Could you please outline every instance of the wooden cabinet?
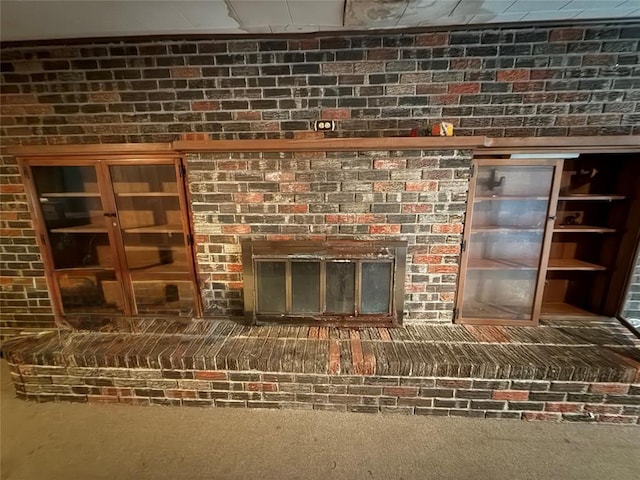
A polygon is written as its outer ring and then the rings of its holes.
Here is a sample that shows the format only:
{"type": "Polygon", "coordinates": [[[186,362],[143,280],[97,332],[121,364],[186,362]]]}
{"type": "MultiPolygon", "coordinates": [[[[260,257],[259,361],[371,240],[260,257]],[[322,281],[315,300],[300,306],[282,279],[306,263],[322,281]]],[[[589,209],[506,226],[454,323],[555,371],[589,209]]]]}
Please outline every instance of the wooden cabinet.
{"type": "Polygon", "coordinates": [[[21,159],[21,166],[29,188],[29,195],[44,259],[56,315],[103,313],[132,315],[141,314],[201,315],[201,308],[197,288],[182,163],[178,157],[159,157],[148,158],[31,158],[21,159]]]}
{"type": "Polygon", "coordinates": [[[525,159],[503,158],[475,158],[470,188],[461,262],[461,274],[456,309],[456,321],[460,323],[518,325],[535,325],[541,316],[615,314],[615,287],[623,281],[625,265],[637,241],[638,223],[629,213],[637,211],[639,182],[637,162],[626,156],[581,155],[576,158],[560,159],[544,159],[530,155],[525,159]]]}

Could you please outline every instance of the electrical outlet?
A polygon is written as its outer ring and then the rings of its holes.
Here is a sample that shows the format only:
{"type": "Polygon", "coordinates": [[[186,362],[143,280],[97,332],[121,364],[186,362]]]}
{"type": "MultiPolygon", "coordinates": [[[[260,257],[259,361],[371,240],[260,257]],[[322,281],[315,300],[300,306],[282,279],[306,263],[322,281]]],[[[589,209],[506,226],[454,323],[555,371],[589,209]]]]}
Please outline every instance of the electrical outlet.
{"type": "Polygon", "coordinates": [[[333,120],[316,120],[314,124],[314,130],[317,131],[334,131],[336,127],[336,122],[333,120]]]}

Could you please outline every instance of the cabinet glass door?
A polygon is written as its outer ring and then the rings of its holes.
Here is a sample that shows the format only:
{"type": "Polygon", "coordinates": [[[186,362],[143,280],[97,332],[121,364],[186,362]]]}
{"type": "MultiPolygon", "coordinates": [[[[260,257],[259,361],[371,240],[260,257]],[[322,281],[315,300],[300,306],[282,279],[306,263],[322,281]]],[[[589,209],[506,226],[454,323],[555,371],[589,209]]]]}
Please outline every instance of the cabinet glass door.
{"type": "Polygon", "coordinates": [[[128,273],[131,281],[137,313],[162,313],[191,312],[194,307],[194,293],[192,287],[192,273],[186,235],[185,221],[182,217],[181,201],[175,163],[150,165],[110,165],[109,170],[114,193],[117,212],[117,224],[122,240],[128,273]]]}
{"type": "Polygon", "coordinates": [[[477,170],[474,195],[467,222],[465,275],[460,312],[461,319],[532,321],[544,240],[548,222],[550,197],[553,184],[555,166],[547,164],[539,165],[519,165],[487,164],[480,160],[477,170]]]}
{"type": "Polygon", "coordinates": [[[85,166],[32,166],[31,170],[37,194],[37,198],[51,254],[52,266],[64,313],[125,312],[125,307],[122,286],[117,271],[117,255],[114,250],[102,201],[98,172],[95,165],[85,166]]]}

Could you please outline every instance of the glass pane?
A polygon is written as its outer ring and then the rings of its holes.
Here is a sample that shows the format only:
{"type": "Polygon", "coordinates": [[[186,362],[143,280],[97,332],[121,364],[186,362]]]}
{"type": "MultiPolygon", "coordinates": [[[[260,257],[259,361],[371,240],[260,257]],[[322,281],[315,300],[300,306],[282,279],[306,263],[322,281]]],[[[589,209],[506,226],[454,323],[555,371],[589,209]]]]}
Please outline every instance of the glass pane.
{"type": "Polygon", "coordinates": [[[187,314],[191,313],[195,304],[191,282],[187,281],[162,281],[154,280],[152,281],[133,281],[133,288],[137,309],[140,314],[150,313],[173,314],[187,314]]]}
{"type": "Polygon", "coordinates": [[[189,267],[178,190],[174,165],[110,166],[110,172],[116,198],[118,213],[118,221],[122,234],[127,262],[132,274],[169,273],[188,273],[189,267]]]}
{"type": "Polygon", "coordinates": [[[296,313],[315,312],[320,312],[320,262],[291,262],[292,289],[292,312],[296,313]]]}
{"type": "Polygon", "coordinates": [[[361,304],[361,312],[365,314],[384,313],[390,313],[391,269],[391,262],[366,262],[362,263],[361,304]]]}
{"type": "Polygon", "coordinates": [[[327,262],[326,267],[326,311],[330,313],[340,313],[355,314],[355,263],[351,262],[327,262]]]}
{"type": "Polygon", "coordinates": [[[65,313],[124,312],[123,294],[121,285],[113,272],[105,271],[96,273],[90,272],[75,275],[65,274],[57,274],[57,280],[65,313]]]}
{"type": "Polygon", "coordinates": [[[286,300],[286,284],[285,279],[286,267],[285,262],[256,262],[257,290],[258,294],[257,299],[258,306],[256,310],[260,313],[285,313],[286,300]]]}
{"type": "Polygon", "coordinates": [[[34,166],[32,171],[42,214],[50,243],[55,269],[95,267],[114,268],[113,256],[109,243],[107,227],[98,186],[95,168],[91,166],[34,166]]]}
{"type": "Polygon", "coordinates": [[[463,303],[461,314],[463,318],[511,319],[522,320],[531,319],[531,312],[537,277],[537,270],[472,270],[467,273],[466,282],[464,286],[463,303]]]}
{"type": "Polygon", "coordinates": [[[107,233],[94,233],[90,234],[86,233],[65,233],[50,233],[49,240],[55,269],[80,268],[104,268],[111,269],[115,268],[113,252],[110,246],[107,233]]]}
{"type": "Polygon", "coordinates": [[[639,332],[640,332],[640,251],[639,249],[634,264],[635,266],[628,284],[626,297],[623,307],[622,314],[623,318],[629,322],[629,324],[639,332]]]}
{"type": "Polygon", "coordinates": [[[463,294],[462,318],[531,319],[538,270],[548,212],[548,204],[554,171],[554,166],[508,166],[486,165],[478,169],[471,227],[471,234],[469,238],[467,276],[463,294]]]}

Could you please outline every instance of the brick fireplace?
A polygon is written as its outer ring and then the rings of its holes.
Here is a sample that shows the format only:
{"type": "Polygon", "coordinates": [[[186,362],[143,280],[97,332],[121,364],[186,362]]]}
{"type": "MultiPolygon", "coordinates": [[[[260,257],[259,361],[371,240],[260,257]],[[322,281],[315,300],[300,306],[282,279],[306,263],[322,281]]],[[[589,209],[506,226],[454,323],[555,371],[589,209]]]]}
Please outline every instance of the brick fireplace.
{"type": "Polygon", "coordinates": [[[187,156],[188,178],[193,212],[195,240],[205,315],[244,316],[241,242],[249,240],[278,241],[407,241],[407,255],[404,305],[405,321],[451,322],[457,277],[463,218],[472,154],[465,150],[438,151],[288,152],[275,153],[191,154],[187,156]]]}

